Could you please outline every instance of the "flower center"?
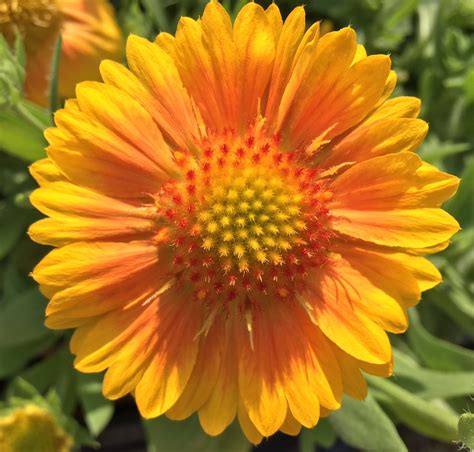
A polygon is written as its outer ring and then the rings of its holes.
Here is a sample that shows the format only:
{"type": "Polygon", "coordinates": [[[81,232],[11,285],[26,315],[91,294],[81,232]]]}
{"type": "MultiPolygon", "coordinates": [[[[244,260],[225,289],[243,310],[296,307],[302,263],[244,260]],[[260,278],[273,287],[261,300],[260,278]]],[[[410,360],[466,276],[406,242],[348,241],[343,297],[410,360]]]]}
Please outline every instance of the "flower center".
{"type": "Polygon", "coordinates": [[[325,203],[332,195],[318,178],[318,168],[310,165],[302,152],[280,152],[278,137],[257,136],[250,134],[244,138],[229,134],[213,139],[212,143],[204,143],[199,158],[179,153],[177,160],[182,172],[182,180],[166,184],[157,199],[161,214],[159,237],[165,237],[173,252],[173,272],[181,281],[192,282],[195,298],[209,302],[251,299],[253,295],[287,298],[300,289],[309,268],[324,264],[331,235],[327,225],[330,215],[325,203]]]}
{"type": "Polygon", "coordinates": [[[56,0],[7,0],[0,4],[0,34],[4,35],[9,43],[14,42],[15,32],[17,29],[24,38],[27,47],[30,51],[40,47],[43,42],[50,37],[52,32],[59,31],[60,17],[56,0]]]}

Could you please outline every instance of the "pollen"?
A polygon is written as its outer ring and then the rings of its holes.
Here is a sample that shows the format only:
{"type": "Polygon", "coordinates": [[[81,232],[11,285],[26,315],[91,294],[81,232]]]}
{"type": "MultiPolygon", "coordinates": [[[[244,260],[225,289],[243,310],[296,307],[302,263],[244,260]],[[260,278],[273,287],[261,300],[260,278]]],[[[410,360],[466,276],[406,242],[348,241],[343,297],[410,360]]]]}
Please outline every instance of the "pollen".
{"type": "Polygon", "coordinates": [[[196,299],[207,303],[222,302],[248,303],[254,293],[280,299],[291,299],[291,293],[299,289],[309,268],[324,265],[331,237],[327,226],[331,216],[324,203],[331,198],[331,193],[317,177],[318,169],[310,166],[298,152],[283,151],[278,148],[277,141],[265,135],[242,138],[231,131],[203,144],[203,153],[194,163],[191,154],[180,161],[183,171],[183,183],[174,180],[155,202],[164,212],[162,218],[167,230],[175,231],[174,249],[180,258],[175,260],[176,273],[193,284],[196,299]],[[189,174],[192,174],[193,190],[188,190],[189,174]],[[199,267],[205,268],[205,277],[199,277],[199,267]],[[216,286],[223,297],[216,294],[216,286]]]}

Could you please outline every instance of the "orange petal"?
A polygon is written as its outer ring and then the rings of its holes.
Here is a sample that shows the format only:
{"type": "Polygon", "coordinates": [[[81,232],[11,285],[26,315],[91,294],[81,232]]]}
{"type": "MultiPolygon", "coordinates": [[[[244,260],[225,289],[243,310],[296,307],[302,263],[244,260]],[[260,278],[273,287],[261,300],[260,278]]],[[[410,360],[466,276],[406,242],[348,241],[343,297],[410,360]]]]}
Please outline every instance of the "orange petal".
{"type": "Polygon", "coordinates": [[[294,57],[305,31],[305,15],[303,7],[296,7],[290,14],[285,21],[281,30],[277,43],[275,59],[269,90],[268,99],[265,112],[265,116],[269,122],[273,121],[277,113],[281,98],[291,75],[294,57]]]}
{"type": "Polygon", "coordinates": [[[132,34],[127,41],[127,59],[130,69],[136,77],[129,78],[130,72],[110,64],[101,66],[101,71],[107,82],[122,88],[123,79],[130,78],[124,84],[124,88],[131,96],[138,95],[138,100],[151,114],[162,131],[173,140],[176,145],[182,148],[192,149],[195,145],[195,140],[200,137],[198,124],[190,98],[182,82],[173,58],[162,47],[132,34]]]}
{"type": "Polygon", "coordinates": [[[347,286],[341,279],[342,275],[338,275],[337,268],[330,266],[312,274],[308,280],[311,284],[304,296],[314,309],[314,318],[323,333],[342,350],[360,360],[376,364],[383,364],[391,360],[391,348],[387,336],[381,327],[367,317],[356,311],[351,306],[351,299],[347,293],[347,286]]]}
{"type": "Polygon", "coordinates": [[[29,228],[29,235],[38,243],[60,246],[76,241],[84,241],[112,239],[125,241],[124,239],[133,240],[150,234],[156,229],[155,224],[153,210],[116,200],[93,191],[67,182],[53,182],[45,187],[34,191],[30,196],[30,200],[37,209],[51,217],[35,223],[29,228]]]}
{"type": "Polygon", "coordinates": [[[275,55],[275,42],[274,33],[263,8],[255,3],[247,3],[240,11],[235,20],[233,32],[238,65],[237,72],[237,80],[239,81],[240,91],[238,95],[240,116],[240,125],[243,130],[247,130],[249,123],[254,121],[258,112],[257,107],[264,95],[271,77],[275,55]]]}
{"type": "Polygon", "coordinates": [[[441,209],[427,208],[421,208],[414,210],[403,210],[399,209],[387,211],[378,211],[339,209],[332,212],[339,218],[333,224],[334,229],[344,234],[381,245],[397,247],[420,248],[435,245],[448,239],[459,230],[459,225],[455,219],[441,209]]]}
{"type": "Polygon", "coordinates": [[[286,434],[291,436],[295,436],[299,435],[302,426],[292,415],[290,410],[287,410],[287,415],[283,424],[281,425],[280,430],[281,431],[286,434]]]}
{"type": "Polygon", "coordinates": [[[121,306],[145,299],[161,288],[164,283],[163,275],[166,270],[158,265],[158,252],[155,245],[147,242],[109,243],[99,242],[91,243],[77,242],[52,251],[35,267],[32,275],[45,295],[52,298],[47,308],[48,326],[62,328],[74,326],[75,322],[81,323],[81,319],[101,314],[121,306]]]}
{"type": "Polygon", "coordinates": [[[368,389],[367,384],[359,368],[359,362],[355,359],[337,347],[332,347],[337,357],[343,381],[344,393],[357,400],[363,400],[367,397],[368,389]]]}
{"type": "Polygon", "coordinates": [[[281,368],[282,364],[281,360],[283,352],[278,349],[279,321],[274,324],[274,320],[280,320],[275,309],[266,308],[264,313],[254,311],[253,327],[254,335],[252,348],[247,330],[242,327],[241,333],[241,352],[239,362],[239,387],[242,403],[248,414],[250,419],[260,433],[264,436],[269,436],[276,432],[284,422],[286,416],[288,405],[285,395],[285,390],[281,368]]]}
{"type": "Polygon", "coordinates": [[[198,411],[200,424],[205,432],[212,436],[220,435],[233,421],[237,413],[239,401],[238,382],[238,354],[233,321],[228,321],[225,328],[225,332],[220,339],[223,345],[219,371],[215,385],[208,400],[198,411]]]}
{"type": "Polygon", "coordinates": [[[201,337],[199,345],[199,351],[194,368],[187,385],[181,396],[172,407],[166,413],[167,417],[174,420],[181,420],[187,418],[202,407],[208,400],[216,384],[221,364],[221,358],[224,352],[222,337],[225,333],[224,332],[223,324],[225,320],[219,318],[214,326],[213,326],[205,337],[201,337]]]}
{"type": "MultiPolygon", "coordinates": [[[[372,55],[361,60],[353,65],[343,76],[339,76],[339,80],[313,105],[308,108],[301,116],[306,119],[306,131],[303,125],[303,121],[296,121],[298,125],[292,130],[293,140],[297,143],[303,142],[307,143],[328,129],[327,138],[332,138],[344,132],[364,118],[372,109],[382,94],[385,81],[388,77],[390,66],[390,57],[383,55],[372,55]]],[[[329,80],[324,83],[329,85],[329,80]]]]}
{"type": "Polygon", "coordinates": [[[50,183],[65,180],[64,176],[59,170],[52,160],[48,158],[44,158],[33,163],[29,168],[30,173],[40,186],[44,186],[50,183]]]}
{"type": "Polygon", "coordinates": [[[373,122],[369,122],[366,127],[364,122],[347,135],[343,137],[341,141],[329,147],[321,157],[321,161],[325,168],[328,168],[346,162],[357,162],[379,156],[394,153],[405,151],[414,151],[421,143],[424,139],[428,131],[428,125],[423,121],[418,119],[404,118],[390,118],[388,119],[382,119],[373,122]]]}
{"type": "Polygon", "coordinates": [[[224,8],[217,2],[209,2],[206,7],[200,23],[188,18],[182,18],[178,24],[176,35],[174,58],[184,84],[186,88],[196,103],[207,126],[212,129],[220,131],[226,128],[233,128],[237,122],[238,115],[237,64],[235,46],[233,41],[232,28],[230,18],[224,8]]]}
{"type": "Polygon", "coordinates": [[[419,98],[407,96],[401,96],[384,102],[367,117],[362,124],[363,127],[370,122],[374,122],[382,119],[395,118],[417,118],[419,114],[421,106],[421,101],[419,98]]]}
{"type": "Polygon", "coordinates": [[[148,112],[134,99],[124,91],[106,84],[94,82],[85,82],[78,85],[76,89],[78,103],[81,110],[113,132],[124,141],[132,144],[135,149],[150,159],[150,161],[168,177],[174,173],[174,163],[171,152],[164,140],[160,131],[156,126],[148,112]]]}
{"type": "Polygon", "coordinates": [[[145,346],[149,338],[153,336],[156,324],[156,307],[152,305],[145,306],[139,305],[129,309],[120,309],[91,320],[76,330],[71,339],[71,352],[76,355],[74,363],[75,367],[82,372],[100,372],[115,363],[120,355],[130,346],[134,348],[131,341],[139,341],[145,346]]]}
{"type": "Polygon", "coordinates": [[[186,290],[171,288],[160,297],[157,313],[158,323],[155,333],[158,337],[158,343],[143,375],[136,387],[135,394],[136,403],[142,416],[146,418],[156,417],[169,410],[182,394],[188,382],[196,360],[198,349],[198,343],[195,339],[201,320],[201,306],[193,301],[191,293],[186,290]]]}
{"type": "Polygon", "coordinates": [[[332,185],[334,192],[334,197],[329,207],[332,210],[349,208],[364,210],[377,210],[406,209],[422,207],[438,207],[455,193],[459,184],[459,179],[454,176],[441,172],[431,165],[424,163],[417,155],[412,153],[402,152],[373,158],[354,165],[342,174],[338,176],[332,185]]]}
{"type": "Polygon", "coordinates": [[[252,444],[257,445],[262,441],[263,437],[258,431],[255,426],[250,419],[247,412],[241,403],[239,404],[238,415],[239,423],[241,427],[243,432],[247,438],[252,444]]]}
{"type": "Polygon", "coordinates": [[[265,13],[274,35],[275,40],[277,42],[282,30],[283,24],[281,13],[278,7],[275,3],[271,3],[265,11],[265,13]]]}

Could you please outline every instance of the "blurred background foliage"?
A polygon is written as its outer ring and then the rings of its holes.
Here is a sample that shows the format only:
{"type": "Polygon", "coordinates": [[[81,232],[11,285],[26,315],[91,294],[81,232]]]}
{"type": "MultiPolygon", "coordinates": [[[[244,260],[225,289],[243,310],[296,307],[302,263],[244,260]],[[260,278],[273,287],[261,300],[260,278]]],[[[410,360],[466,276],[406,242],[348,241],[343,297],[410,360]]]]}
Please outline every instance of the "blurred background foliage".
{"type": "MultiPolygon", "coordinates": [[[[395,349],[395,375],[392,379],[369,378],[370,394],[365,403],[346,399],[342,410],[323,420],[312,430],[303,430],[297,440],[279,435],[260,445],[258,451],[283,450],[310,452],[316,450],[365,450],[390,451],[421,450],[443,451],[456,450],[472,429],[472,416],[463,416],[461,435],[457,432],[459,415],[472,410],[474,384],[474,195],[474,0],[320,0],[306,2],[307,24],[323,19],[326,31],[351,24],[369,53],[390,53],[399,80],[395,95],[415,95],[423,100],[422,117],[430,123],[430,132],[419,152],[426,161],[463,178],[458,195],[445,206],[461,223],[463,229],[455,236],[449,249],[432,258],[443,273],[444,283],[423,296],[423,302],[411,312],[411,329],[404,335],[391,338],[395,349]]],[[[33,105],[22,98],[25,58],[20,39],[11,50],[0,36],[0,363],[1,395],[0,416],[31,401],[50,411],[79,447],[99,447],[97,439],[104,444],[103,450],[166,452],[181,451],[249,451],[250,447],[235,424],[220,437],[211,439],[201,432],[196,417],[176,424],[163,418],[143,423],[142,429],[134,407],[127,399],[114,404],[101,396],[101,376],[80,374],[73,370],[68,344],[69,334],[47,330],[43,325],[45,302],[28,274],[47,249],[31,242],[26,235],[27,227],[40,216],[29,204],[28,195],[36,186],[28,172],[28,164],[45,156],[42,130],[50,124],[53,107],[48,110],[33,105]]],[[[207,0],[118,0],[113,2],[124,34],[135,33],[152,39],[160,30],[173,33],[181,15],[199,17],[207,0]]],[[[224,0],[223,4],[234,16],[246,0],[224,0]]],[[[300,1],[280,0],[278,4],[284,16],[300,1]]],[[[52,100],[56,99],[54,91],[57,68],[52,65],[52,100]]],[[[271,2],[259,1],[265,7],[271,2]]]]}

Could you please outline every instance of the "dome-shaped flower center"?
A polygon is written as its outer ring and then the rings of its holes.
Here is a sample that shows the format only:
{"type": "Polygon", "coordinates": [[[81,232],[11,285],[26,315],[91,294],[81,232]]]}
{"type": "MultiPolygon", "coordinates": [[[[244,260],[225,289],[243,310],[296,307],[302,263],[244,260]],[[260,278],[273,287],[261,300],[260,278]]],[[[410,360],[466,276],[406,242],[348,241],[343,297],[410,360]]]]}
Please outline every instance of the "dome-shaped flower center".
{"type": "Polygon", "coordinates": [[[0,3],[0,34],[4,35],[9,42],[13,42],[15,33],[17,29],[25,39],[26,45],[30,51],[37,47],[40,47],[44,41],[59,30],[60,20],[60,16],[56,0],[9,0],[0,3]]]}
{"type": "Polygon", "coordinates": [[[179,155],[178,160],[182,173],[182,179],[165,185],[157,200],[161,213],[160,232],[158,236],[170,243],[173,255],[173,272],[180,280],[193,283],[195,298],[209,301],[242,299],[256,292],[261,296],[285,298],[298,291],[309,268],[321,265],[326,261],[327,247],[331,236],[327,224],[330,215],[324,204],[331,196],[324,183],[317,179],[319,169],[310,165],[302,152],[280,152],[278,138],[248,136],[244,139],[230,134],[203,145],[198,158],[188,155],[179,155]]]}
{"type": "Polygon", "coordinates": [[[272,174],[272,169],[261,165],[255,167],[233,168],[227,173],[216,179],[216,186],[211,187],[209,195],[206,194],[197,216],[199,228],[202,236],[202,247],[222,259],[225,268],[229,270],[236,268],[243,273],[249,272],[251,266],[269,262],[277,266],[283,262],[282,255],[301,243],[300,233],[306,226],[301,216],[301,207],[304,196],[301,192],[296,194],[292,186],[285,186],[285,181],[277,174],[272,174]]]}

